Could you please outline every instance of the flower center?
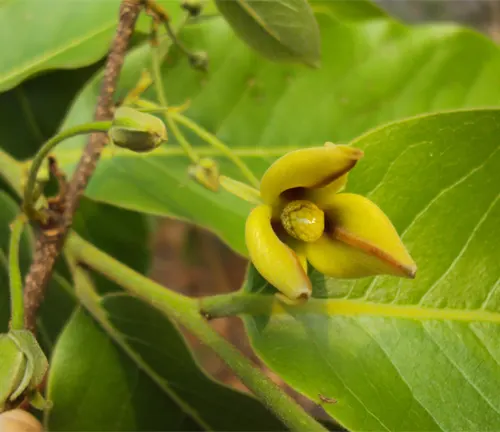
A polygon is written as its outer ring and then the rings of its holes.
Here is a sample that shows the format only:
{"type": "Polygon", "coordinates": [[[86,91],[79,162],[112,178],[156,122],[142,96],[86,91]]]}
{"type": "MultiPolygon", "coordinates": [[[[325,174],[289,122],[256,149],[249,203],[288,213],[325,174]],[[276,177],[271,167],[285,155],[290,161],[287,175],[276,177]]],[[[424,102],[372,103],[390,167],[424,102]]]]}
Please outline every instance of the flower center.
{"type": "Polygon", "coordinates": [[[302,200],[295,200],[297,201],[292,201],[286,205],[281,214],[281,222],[288,234],[297,239],[307,242],[314,242],[320,238],[324,231],[324,215],[323,211],[310,201],[302,200]]]}

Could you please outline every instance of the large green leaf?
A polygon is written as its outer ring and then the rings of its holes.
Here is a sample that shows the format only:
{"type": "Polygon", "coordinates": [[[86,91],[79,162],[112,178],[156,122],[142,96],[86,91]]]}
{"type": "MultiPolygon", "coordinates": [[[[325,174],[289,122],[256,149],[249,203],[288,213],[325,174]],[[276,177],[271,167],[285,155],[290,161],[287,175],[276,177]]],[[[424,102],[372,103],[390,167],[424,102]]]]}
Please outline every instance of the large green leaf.
{"type": "Polygon", "coordinates": [[[166,395],[117,347],[110,341],[108,337],[84,310],[78,309],[61,335],[54,350],[47,387],[47,397],[55,404],[49,412],[46,423],[50,430],[58,431],[143,430],[200,430],[196,422],[192,421],[175,402],[166,395]]]}
{"type": "MultiPolygon", "coordinates": [[[[500,132],[500,109],[437,114],[419,117],[382,127],[355,140],[352,144],[365,150],[365,156],[351,174],[348,190],[368,196],[380,206],[392,220],[418,266],[417,279],[407,280],[385,277],[347,281],[326,279],[315,271],[311,272],[315,298],[305,307],[279,309],[270,314],[266,311],[245,319],[253,346],[264,361],[293,387],[316,400],[319,394],[337,399],[337,404],[323,407],[350,430],[392,430],[495,431],[500,423],[500,306],[498,245],[500,240],[500,204],[499,200],[500,158],[498,139],[500,132]]],[[[252,292],[269,291],[266,283],[252,267],[246,289],[252,292]]]]}
{"type": "Polygon", "coordinates": [[[102,303],[113,330],[115,341],[135,354],[135,363],[113,344],[107,335],[83,311],[78,311],[59,341],[54,355],[48,387],[48,395],[55,404],[47,422],[51,430],[190,430],[201,427],[213,430],[280,430],[284,427],[255,399],[215,383],[203,373],[193,359],[177,329],[161,314],[135,298],[125,295],[113,295],[105,298],[102,303]],[[81,407],[76,411],[72,408],[76,405],[81,407]]]}
{"type": "Polygon", "coordinates": [[[318,26],[311,7],[307,0],[270,0],[263,2],[259,0],[215,0],[218,9],[231,25],[236,34],[250,46],[262,55],[273,61],[286,61],[298,63],[302,62],[307,65],[316,67],[320,66],[321,51],[318,26]]]}
{"type": "MultiPolygon", "coordinates": [[[[0,49],[0,92],[12,88],[28,77],[44,70],[62,68],[76,68],[93,63],[106,54],[113,36],[118,20],[119,0],[72,2],[61,0],[8,0],[0,3],[0,26],[2,34],[0,49]]],[[[179,0],[160,0],[159,3],[168,8],[173,20],[180,16],[179,0]]],[[[136,29],[147,32],[150,27],[150,17],[141,16],[136,29]]]]}
{"type": "Polygon", "coordinates": [[[91,66],[74,70],[62,70],[54,71],[40,75],[28,80],[8,91],[0,94],[0,147],[17,159],[25,159],[32,156],[44,142],[56,133],[72,101],[82,86],[101,65],[98,63],[91,66]]]}
{"type": "Polygon", "coordinates": [[[322,12],[332,16],[333,18],[345,21],[362,21],[372,19],[383,18],[387,17],[386,13],[375,3],[370,1],[359,0],[355,2],[351,0],[337,0],[333,2],[329,0],[310,0],[309,2],[315,12],[322,12]]]}
{"type": "MultiPolygon", "coordinates": [[[[442,25],[407,27],[385,19],[345,23],[332,18],[335,2],[327,2],[318,16],[322,36],[323,56],[322,69],[315,70],[299,67],[275,65],[260,58],[235,38],[224,20],[216,19],[185,28],[181,36],[186,45],[209,52],[211,66],[207,77],[189,68],[187,60],[174,52],[163,73],[170,104],[182,104],[188,99],[192,102],[186,114],[228,144],[260,176],[275,158],[294,148],[322,144],[326,141],[346,142],[370,128],[388,121],[423,112],[493,104],[500,100],[500,87],[494,84],[500,72],[500,55],[498,47],[480,35],[457,26],[442,25]]],[[[187,174],[188,160],[184,157],[170,134],[171,141],[151,154],[141,155],[110,149],[106,150],[86,194],[94,199],[143,212],[181,217],[211,228],[236,250],[244,253],[243,225],[250,206],[224,192],[212,193],[192,181],[187,174]]],[[[95,80],[84,90],[68,115],[65,126],[84,122],[91,118],[99,87],[95,80]]],[[[128,58],[120,88],[122,94],[136,82],[139,71],[149,62],[147,48],[138,50],[128,58]]],[[[61,147],[57,155],[67,171],[73,170],[85,139],[77,138],[61,147]]],[[[242,179],[240,175],[226,159],[219,158],[222,172],[242,179]]],[[[191,142],[198,146],[200,154],[214,156],[214,151],[190,134],[191,142]]]]}

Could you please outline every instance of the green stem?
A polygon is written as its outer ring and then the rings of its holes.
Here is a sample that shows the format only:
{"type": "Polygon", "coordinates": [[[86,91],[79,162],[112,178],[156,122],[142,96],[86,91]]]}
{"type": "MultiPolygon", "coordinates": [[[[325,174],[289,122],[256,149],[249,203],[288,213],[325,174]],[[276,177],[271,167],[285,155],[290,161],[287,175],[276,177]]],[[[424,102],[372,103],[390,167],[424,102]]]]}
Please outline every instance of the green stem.
{"type": "Polygon", "coordinates": [[[238,292],[233,293],[204,297],[199,302],[201,312],[210,319],[246,314],[253,315],[266,314],[270,315],[273,306],[275,302],[282,304],[272,295],[268,295],[250,294],[238,292]]]}
{"type": "MultiPolygon", "coordinates": [[[[135,103],[137,105],[148,110],[147,112],[164,111],[168,113],[167,115],[171,116],[171,120],[174,120],[182,124],[189,129],[214,148],[218,150],[234,163],[239,168],[241,172],[253,186],[259,189],[260,185],[259,181],[241,158],[237,155],[225,144],[214,135],[201,127],[195,122],[184,116],[180,113],[170,109],[160,101],[160,105],[144,100],[140,100],[135,103]]],[[[173,123],[175,126],[174,135],[176,135],[175,129],[182,137],[182,134],[179,130],[174,122],[173,123]]]]}
{"type": "Polygon", "coordinates": [[[130,269],[85,241],[75,234],[71,234],[68,240],[67,245],[74,257],[120,285],[126,290],[162,312],[182,325],[204,343],[213,349],[234,371],[245,385],[273,411],[293,431],[323,431],[327,430],[305,412],[294,400],[287,395],[235,348],[211,328],[199,312],[197,301],[173,292],[130,269]]]}
{"type": "Polygon", "coordinates": [[[184,116],[180,113],[172,112],[171,115],[174,120],[191,130],[206,142],[226,156],[239,168],[242,173],[253,186],[259,189],[260,185],[259,181],[245,163],[226,145],[214,135],[202,128],[195,122],[184,116]]]}
{"type": "Polygon", "coordinates": [[[164,20],[164,25],[167,33],[174,45],[178,46],[177,47],[188,59],[192,57],[193,53],[188,49],[186,47],[178,38],[176,33],[172,27],[172,26],[169,20],[164,20]]]}
{"type": "MultiPolygon", "coordinates": [[[[158,48],[154,47],[152,49],[152,72],[156,96],[161,106],[168,107],[168,103],[162,80],[160,66],[160,57],[158,48]]],[[[191,145],[186,139],[172,118],[168,110],[164,110],[164,117],[170,130],[172,131],[175,137],[189,158],[196,164],[199,162],[199,157],[191,145]]]]}
{"type": "Polygon", "coordinates": [[[259,190],[226,176],[221,175],[219,178],[219,182],[220,186],[230,193],[244,200],[253,204],[262,204],[259,190]]]}
{"type": "Polygon", "coordinates": [[[99,122],[93,122],[73,127],[63,131],[46,142],[35,156],[30,167],[28,178],[24,192],[24,208],[28,215],[35,213],[35,188],[38,172],[43,162],[48,155],[58,144],[67,139],[78,135],[96,132],[106,132],[111,127],[112,121],[101,121],[99,122]]]}
{"type": "Polygon", "coordinates": [[[24,312],[23,291],[22,278],[19,265],[19,245],[24,226],[26,219],[24,214],[17,216],[11,226],[11,234],[9,248],[9,277],[10,285],[11,307],[11,315],[10,328],[13,330],[20,330],[24,329],[24,312]]]}

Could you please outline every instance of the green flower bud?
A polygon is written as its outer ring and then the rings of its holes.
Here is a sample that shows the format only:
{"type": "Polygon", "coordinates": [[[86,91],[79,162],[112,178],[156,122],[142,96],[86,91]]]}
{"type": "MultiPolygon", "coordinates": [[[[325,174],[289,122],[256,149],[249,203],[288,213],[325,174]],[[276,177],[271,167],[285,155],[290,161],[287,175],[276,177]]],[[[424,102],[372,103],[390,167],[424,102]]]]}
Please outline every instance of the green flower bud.
{"type": "Polygon", "coordinates": [[[141,112],[129,107],[119,107],[116,111],[111,127],[108,133],[111,140],[116,146],[128,149],[137,152],[147,152],[155,149],[163,142],[167,140],[167,132],[164,123],[158,118],[150,114],[141,112]]]}
{"type": "Polygon", "coordinates": [[[189,175],[195,179],[199,183],[208,189],[215,192],[219,190],[219,169],[217,163],[211,159],[205,158],[199,161],[197,165],[193,165],[188,168],[189,175]]]}
{"type": "Polygon", "coordinates": [[[199,15],[202,9],[202,5],[200,1],[198,0],[183,0],[181,3],[181,7],[185,10],[193,17],[195,17],[199,15]]]}
{"type": "Polygon", "coordinates": [[[0,364],[0,411],[4,410],[6,405],[10,402],[13,402],[21,396],[26,394],[35,393],[37,388],[41,383],[48,367],[48,363],[44,354],[32,333],[27,330],[13,330],[6,334],[0,334],[0,357],[2,360],[0,364]]]}
{"type": "Polygon", "coordinates": [[[209,61],[207,53],[205,52],[199,51],[201,52],[196,52],[190,55],[189,57],[189,61],[192,67],[199,70],[203,71],[207,71],[208,67],[208,63],[209,61]]]}

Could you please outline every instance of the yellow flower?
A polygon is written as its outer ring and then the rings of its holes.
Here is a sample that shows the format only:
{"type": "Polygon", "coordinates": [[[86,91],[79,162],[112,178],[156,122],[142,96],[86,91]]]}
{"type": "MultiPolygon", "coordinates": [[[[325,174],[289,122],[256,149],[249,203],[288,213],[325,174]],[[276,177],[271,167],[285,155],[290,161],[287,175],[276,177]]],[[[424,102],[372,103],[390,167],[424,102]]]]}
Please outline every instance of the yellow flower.
{"type": "Polygon", "coordinates": [[[352,147],[327,143],[324,147],[301,149],[286,154],[271,165],[262,178],[260,192],[263,203],[252,210],[246,222],[245,237],[251,261],[262,276],[281,292],[276,295],[285,302],[292,304],[307,300],[311,293],[311,283],[307,275],[307,261],[322,274],[337,278],[356,278],[384,274],[413,278],[416,272],[416,265],[410,256],[389,219],[378,206],[363,196],[349,193],[337,193],[346,185],[348,173],[363,155],[362,151],[352,147]]]}

